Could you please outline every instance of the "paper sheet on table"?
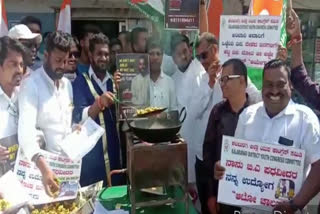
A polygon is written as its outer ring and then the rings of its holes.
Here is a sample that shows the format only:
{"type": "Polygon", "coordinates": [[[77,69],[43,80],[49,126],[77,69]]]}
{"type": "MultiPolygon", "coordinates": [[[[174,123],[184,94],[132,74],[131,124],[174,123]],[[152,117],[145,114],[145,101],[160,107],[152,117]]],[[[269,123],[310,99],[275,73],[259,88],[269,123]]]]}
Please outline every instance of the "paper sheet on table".
{"type": "Polygon", "coordinates": [[[94,147],[103,134],[104,134],[105,130],[89,117],[82,125],[81,127],[81,131],[75,131],[73,132],[69,135],[61,142],[59,144],[68,157],[73,160],[77,160],[81,159],[94,148],[94,147]]]}
{"type": "Polygon", "coordinates": [[[109,211],[103,207],[103,206],[98,200],[95,204],[95,210],[93,214],[129,214],[129,212],[124,210],[117,210],[109,211]]]}
{"type": "Polygon", "coordinates": [[[17,178],[14,173],[10,170],[4,175],[0,178],[0,191],[2,194],[5,200],[9,202],[11,206],[21,205],[30,201],[30,197],[29,196],[26,192],[22,185],[17,178]]]}

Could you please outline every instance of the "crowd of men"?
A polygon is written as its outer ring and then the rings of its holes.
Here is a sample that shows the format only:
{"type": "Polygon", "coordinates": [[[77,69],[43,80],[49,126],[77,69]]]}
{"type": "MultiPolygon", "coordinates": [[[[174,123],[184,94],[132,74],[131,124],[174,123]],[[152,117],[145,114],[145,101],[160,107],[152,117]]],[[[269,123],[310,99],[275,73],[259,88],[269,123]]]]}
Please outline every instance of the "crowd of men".
{"type": "MultiPolygon", "coordinates": [[[[188,177],[190,185],[190,192],[197,192],[200,198],[202,214],[231,213],[242,208],[217,204],[218,180],[223,178],[225,170],[220,164],[222,136],[226,135],[252,141],[292,146],[305,150],[306,154],[305,170],[310,165],[311,169],[301,188],[292,201],[279,204],[274,209],[290,213],[303,208],[320,190],[320,181],[317,177],[317,173],[320,169],[320,133],[319,122],[312,110],[305,106],[294,103],[291,98],[293,87],[297,90],[318,109],[320,109],[320,88],[318,84],[311,81],[304,66],[302,54],[302,40],[299,19],[293,10],[288,20],[287,32],[291,38],[292,58],[290,69],[286,64],[286,54],[280,54],[278,58],[267,63],[263,70],[263,80],[262,93],[255,87],[248,76],[246,66],[240,59],[231,59],[220,65],[218,41],[213,34],[206,32],[202,33],[196,45],[196,57],[192,53],[192,48],[188,36],[178,33],[171,36],[171,57],[165,54],[158,38],[149,37],[147,28],[138,27],[129,32],[121,32],[118,37],[110,40],[95,26],[86,24],[78,39],[62,32],[51,32],[45,38],[45,49],[42,61],[37,54],[42,41],[41,22],[33,17],[27,17],[9,31],[8,36],[0,38],[0,139],[17,134],[20,147],[27,158],[35,163],[41,172],[44,186],[49,195],[56,191],[59,187],[56,181],[56,176],[41,154],[41,149],[58,154],[63,153],[58,143],[74,130],[83,121],[90,117],[107,131],[96,145],[83,159],[81,172],[80,185],[85,186],[103,180],[105,185],[116,185],[125,183],[121,176],[108,177],[109,171],[122,168],[121,157],[121,147],[117,127],[116,109],[114,100],[122,75],[116,70],[116,53],[142,53],[149,54],[150,66],[150,74],[146,75],[142,65],[141,72],[134,87],[142,87],[146,78],[150,84],[149,93],[150,105],[180,111],[184,106],[189,113],[179,133],[188,145],[188,177]]],[[[9,156],[9,151],[0,145],[0,160],[5,161],[9,156]]]]}

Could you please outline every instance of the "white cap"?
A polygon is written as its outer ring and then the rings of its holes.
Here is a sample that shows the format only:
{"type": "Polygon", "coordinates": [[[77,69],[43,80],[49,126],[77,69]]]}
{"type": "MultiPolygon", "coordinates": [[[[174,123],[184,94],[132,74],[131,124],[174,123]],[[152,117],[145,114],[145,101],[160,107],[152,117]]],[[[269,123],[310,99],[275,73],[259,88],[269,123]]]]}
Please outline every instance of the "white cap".
{"type": "Polygon", "coordinates": [[[30,40],[35,39],[38,44],[41,43],[42,39],[42,38],[41,34],[36,33],[32,33],[31,31],[26,25],[22,24],[19,24],[14,26],[9,30],[8,35],[9,37],[13,39],[23,39],[30,40]]]}

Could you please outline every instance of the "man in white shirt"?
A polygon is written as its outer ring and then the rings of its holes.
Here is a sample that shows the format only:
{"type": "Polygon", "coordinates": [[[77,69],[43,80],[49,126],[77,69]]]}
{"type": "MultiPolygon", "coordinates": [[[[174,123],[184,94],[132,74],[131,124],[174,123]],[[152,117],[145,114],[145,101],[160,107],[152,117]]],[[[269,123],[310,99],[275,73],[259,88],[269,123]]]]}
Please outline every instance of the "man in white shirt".
{"type": "Polygon", "coordinates": [[[42,38],[41,34],[37,33],[32,33],[31,31],[26,25],[22,24],[18,24],[13,27],[9,30],[8,35],[10,38],[19,40],[25,47],[30,55],[29,59],[25,62],[26,68],[25,75],[29,75],[32,70],[31,68],[35,63],[37,58],[37,54],[38,48],[39,47],[42,40],[42,38]]]}
{"type": "Polygon", "coordinates": [[[176,96],[174,83],[172,78],[163,73],[161,67],[163,56],[163,50],[159,42],[153,39],[148,41],[147,49],[149,54],[150,66],[150,106],[168,108],[168,111],[173,111],[177,110],[177,100],[176,96]]]}
{"type": "Polygon", "coordinates": [[[22,84],[18,99],[19,103],[19,119],[18,132],[19,142],[25,156],[30,160],[34,161],[41,172],[43,184],[48,195],[58,191],[59,187],[56,181],[56,176],[50,168],[41,154],[41,150],[37,141],[37,129],[40,129],[44,134],[46,143],[45,150],[58,154],[62,154],[62,150],[58,144],[65,136],[71,132],[71,123],[73,106],[72,97],[72,88],[71,83],[67,79],[63,77],[71,45],[71,38],[68,34],[61,32],[53,32],[48,35],[46,43],[46,48],[44,56],[44,65],[35,72],[30,75],[22,84]]]}
{"type": "MultiPolygon", "coordinates": [[[[300,190],[290,202],[285,202],[278,205],[275,209],[279,213],[293,213],[299,209],[303,209],[306,204],[319,192],[320,188],[319,172],[320,170],[320,145],[319,141],[320,133],[319,121],[315,114],[308,107],[294,103],[291,99],[291,92],[292,86],[290,80],[290,70],[286,66],[284,62],[280,60],[273,60],[265,65],[264,69],[262,94],[263,102],[251,106],[244,110],[239,119],[234,137],[246,140],[294,147],[305,150],[306,154],[305,165],[305,171],[310,164],[311,169],[300,190]]],[[[222,179],[225,171],[218,161],[215,165],[214,174],[216,179],[222,179]]]]}
{"type": "Polygon", "coordinates": [[[180,132],[181,136],[185,139],[188,144],[188,162],[189,170],[188,168],[189,183],[195,183],[196,179],[195,174],[195,168],[196,158],[202,161],[202,146],[210,112],[214,105],[222,101],[222,92],[220,87],[218,84],[214,84],[215,80],[211,78],[198,60],[192,58],[192,49],[189,44],[189,40],[185,35],[177,34],[171,38],[171,50],[174,62],[175,62],[179,70],[174,73],[172,77],[176,88],[177,100],[179,111],[183,107],[185,107],[187,111],[187,117],[183,124],[180,132]]]}
{"type": "Polygon", "coordinates": [[[150,84],[150,78],[149,69],[147,65],[147,60],[144,55],[138,58],[138,69],[139,74],[133,78],[131,83],[132,99],[132,103],[135,105],[142,106],[146,106],[150,105],[150,92],[149,88],[150,84]]]}
{"type": "MultiPolygon", "coordinates": [[[[17,92],[23,77],[23,72],[25,53],[25,48],[21,43],[16,40],[12,39],[8,37],[2,37],[0,40],[0,116],[1,120],[0,125],[0,143],[1,139],[12,136],[17,134],[18,111],[17,104],[17,92]]],[[[0,145],[0,162],[4,162],[8,160],[10,154],[7,148],[0,145]]]]}

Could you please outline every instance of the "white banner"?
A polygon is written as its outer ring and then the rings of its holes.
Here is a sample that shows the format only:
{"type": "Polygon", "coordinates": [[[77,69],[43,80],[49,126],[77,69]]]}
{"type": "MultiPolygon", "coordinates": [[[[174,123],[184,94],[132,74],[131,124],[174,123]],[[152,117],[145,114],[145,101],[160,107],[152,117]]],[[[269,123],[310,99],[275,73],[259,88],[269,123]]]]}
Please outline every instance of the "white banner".
{"type": "Polygon", "coordinates": [[[280,43],[281,21],[281,17],[275,16],[221,16],[220,27],[219,55],[221,63],[223,63],[232,58],[237,58],[242,60],[247,66],[255,68],[263,68],[265,63],[276,58],[278,46],[280,43]]]}
{"type": "Polygon", "coordinates": [[[59,195],[55,198],[49,197],[46,193],[42,181],[42,176],[40,171],[37,167],[34,162],[30,162],[27,158],[24,157],[23,153],[19,150],[14,169],[14,173],[17,177],[21,183],[25,190],[31,198],[31,203],[35,205],[49,203],[59,201],[75,199],[77,195],[79,188],[79,183],[81,168],[81,161],[73,161],[67,157],[61,156],[45,151],[41,151],[41,152],[50,168],[56,175],[59,180],[60,184],[60,188],[59,195]]]}
{"type": "Polygon", "coordinates": [[[221,203],[269,211],[280,201],[292,199],[298,192],[302,185],[304,177],[304,167],[305,151],[287,146],[283,146],[253,142],[238,139],[231,137],[223,136],[221,156],[221,165],[226,168],[225,176],[219,183],[218,198],[218,202],[221,203]]]}

